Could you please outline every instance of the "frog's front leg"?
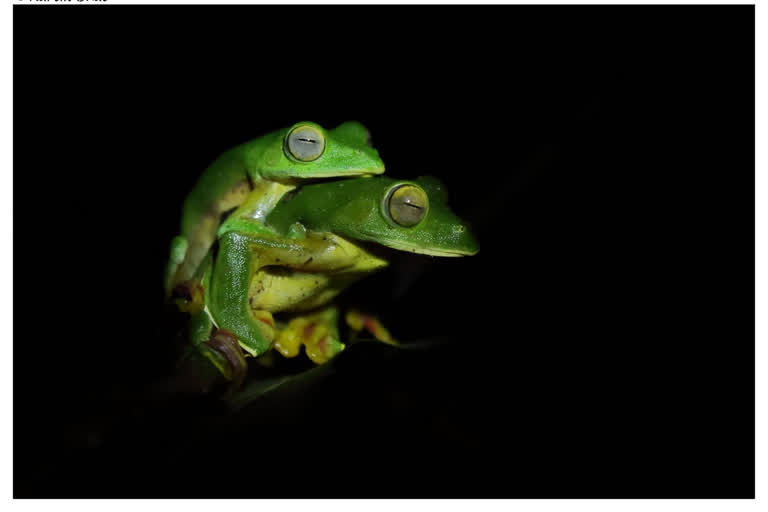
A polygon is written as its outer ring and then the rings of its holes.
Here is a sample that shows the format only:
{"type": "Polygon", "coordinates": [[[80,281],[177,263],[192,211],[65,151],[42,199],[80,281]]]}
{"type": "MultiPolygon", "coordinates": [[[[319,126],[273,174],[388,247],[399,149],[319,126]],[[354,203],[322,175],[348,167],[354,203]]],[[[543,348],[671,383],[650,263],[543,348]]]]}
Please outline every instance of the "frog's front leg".
{"type": "Polygon", "coordinates": [[[231,231],[222,235],[219,241],[219,249],[211,280],[208,306],[218,327],[233,333],[245,351],[254,356],[261,356],[271,347],[275,336],[274,321],[270,312],[250,309],[249,300],[249,288],[254,277],[264,266],[275,265],[310,272],[320,272],[337,271],[353,265],[359,255],[353,246],[337,243],[330,237],[320,235],[299,239],[282,238],[260,233],[246,233],[238,231],[231,231]]]}
{"type": "Polygon", "coordinates": [[[166,298],[170,297],[172,290],[176,283],[175,278],[177,271],[185,259],[188,248],[188,242],[186,238],[182,236],[177,236],[172,239],[169,260],[166,267],[164,280],[165,282],[165,286],[166,298]]]}

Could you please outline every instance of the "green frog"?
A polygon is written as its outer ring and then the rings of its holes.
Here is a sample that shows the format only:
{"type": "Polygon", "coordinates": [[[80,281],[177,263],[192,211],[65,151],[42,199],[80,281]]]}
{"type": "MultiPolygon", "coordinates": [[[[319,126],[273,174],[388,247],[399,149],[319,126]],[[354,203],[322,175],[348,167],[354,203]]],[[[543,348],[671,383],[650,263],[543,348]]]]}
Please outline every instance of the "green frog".
{"type": "MultiPolygon", "coordinates": [[[[240,382],[246,370],[245,356],[261,357],[273,348],[285,357],[296,357],[303,345],[308,358],[320,365],[345,348],[338,336],[338,311],[331,301],[351,284],[388,266],[387,254],[381,247],[433,256],[456,257],[477,254],[478,246],[467,225],[448,209],[446,189],[435,177],[422,177],[415,180],[400,180],[379,176],[326,181],[304,186],[283,196],[257,229],[249,230],[241,223],[238,228],[221,231],[216,249],[209,251],[194,278],[202,292],[182,305],[192,313],[192,341],[227,379],[240,382]],[[273,316],[276,312],[288,317],[287,323],[278,325],[273,316]]],[[[354,330],[367,329],[382,342],[396,342],[376,319],[353,311],[344,318],[354,330]]]]}
{"type": "Polygon", "coordinates": [[[263,225],[264,219],[284,194],[307,180],[313,179],[376,175],[384,172],[384,165],[376,149],[371,146],[369,131],[360,122],[348,121],[331,130],[326,130],[316,123],[304,122],[268,134],[235,147],[222,154],[205,170],[183,205],[181,228],[181,234],[172,240],[170,258],[166,269],[165,286],[166,296],[170,296],[175,287],[182,285],[182,293],[187,282],[194,276],[209,250],[222,232],[244,227],[248,232],[259,231],[269,232],[263,225]]]}

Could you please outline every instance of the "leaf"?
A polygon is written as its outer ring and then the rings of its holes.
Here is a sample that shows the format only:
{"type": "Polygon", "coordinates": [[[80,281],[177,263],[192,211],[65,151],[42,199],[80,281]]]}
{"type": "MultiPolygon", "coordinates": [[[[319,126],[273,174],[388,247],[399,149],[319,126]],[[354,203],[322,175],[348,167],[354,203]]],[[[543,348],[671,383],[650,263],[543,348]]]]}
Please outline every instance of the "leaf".
{"type": "Polygon", "coordinates": [[[350,346],[327,363],[296,374],[274,376],[258,379],[249,379],[241,390],[226,401],[233,413],[241,410],[260,401],[275,399],[287,401],[305,397],[308,392],[321,381],[338,372],[350,373],[362,372],[374,365],[378,365],[400,354],[433,349],[444,344],[446,340],[438,339],[396,345],[390,345],[371,339],[360,340],[350,346]]]}

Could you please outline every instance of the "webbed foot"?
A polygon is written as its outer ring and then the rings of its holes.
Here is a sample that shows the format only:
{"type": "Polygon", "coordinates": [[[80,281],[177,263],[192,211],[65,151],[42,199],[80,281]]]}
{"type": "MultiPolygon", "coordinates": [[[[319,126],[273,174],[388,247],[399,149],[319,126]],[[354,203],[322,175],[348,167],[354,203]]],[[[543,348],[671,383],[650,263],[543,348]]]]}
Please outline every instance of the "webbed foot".
{"type": "Polygon", "coordinates": [[[375,316],[362,313],[357,310],[353,309],[348,311],[345,316],[345,320],[347,324],[353,332],[352,336],[357,336],[361,331],[366,330],[378,340],[384,343],[397,346],[399,342],[393,338],[390,333],[375,316]]]}
{"type": "Polygon", "coordinates": [[[274,348],[285,357],[290,358],[295,357],[299,354],[301,346],[304,345],[307,356],[316,364],[323,364],[343,350],[345,346],[339,339],[337,323],[338,317],[338,310],[333,306],[316,313],[292,319],[284,329],[280,331],[275,341],[274,348]]]}

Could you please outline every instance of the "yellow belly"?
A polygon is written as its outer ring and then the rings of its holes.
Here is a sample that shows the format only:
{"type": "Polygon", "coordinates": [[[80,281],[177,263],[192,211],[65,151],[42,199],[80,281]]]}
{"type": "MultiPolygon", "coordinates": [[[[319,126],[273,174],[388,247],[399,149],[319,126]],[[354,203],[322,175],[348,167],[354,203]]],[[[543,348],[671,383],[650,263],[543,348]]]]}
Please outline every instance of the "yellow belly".
{"type": "Polygon", "coordinates": [[[354,254],[354,260],[344,267],[326,271],[302,271],[280,266],[267,266],[258,271],[251,282],[249,290],[249,305],[252,311],[266,311],[271,313],[284,312],[298,312],[310,310],[325,305],[345,289],[358,280],[387,266],[388,261],[361,245],[331,234],[327,234],[328,238],[333,238],[334,244],[343,247],[345,254],[354,254]]]}
{"type": "Polygon", "coordinates": [[[336,274],[316,273],[296,271],[282,267],[267,267],[255,276],[251,284],[249,296],[249,305],[252,310],[268,311],[273,313],[287,311],[292,312],[307,311],[326,304],[351,284],[365,276],[369,272],[363,272],[336,274]]]}

